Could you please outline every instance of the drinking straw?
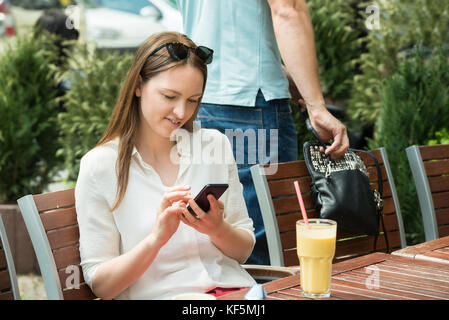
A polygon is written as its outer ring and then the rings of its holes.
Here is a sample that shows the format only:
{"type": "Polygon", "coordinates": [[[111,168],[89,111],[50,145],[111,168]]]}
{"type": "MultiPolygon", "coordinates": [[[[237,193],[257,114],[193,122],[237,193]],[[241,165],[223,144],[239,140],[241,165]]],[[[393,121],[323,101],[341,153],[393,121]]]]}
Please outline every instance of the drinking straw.
{"type": "Polygon", "coordinates": [[[294,184],[297,195],[301,210],[302,214],[302,216],[307,227],[309,227],[308,219],[307,216],[303,200],[300,189],[298,181],[294,181],[294,184]]]}

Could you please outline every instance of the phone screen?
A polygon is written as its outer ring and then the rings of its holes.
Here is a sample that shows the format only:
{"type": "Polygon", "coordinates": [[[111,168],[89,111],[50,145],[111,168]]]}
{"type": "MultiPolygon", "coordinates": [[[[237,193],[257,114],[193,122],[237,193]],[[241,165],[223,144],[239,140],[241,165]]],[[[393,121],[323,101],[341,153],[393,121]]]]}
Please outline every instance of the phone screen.
{"type": "MultiPolygon", "coordinates": [[[[208,195],[211,194],[218,200],[226,190],[228,188],[228,184],[207,184],[198,194],[194,199],[195,201],[198,205],[204,212],[208,212],[210,208],[210,204],[208,199],[207,198],[208,195]]],[[[197,216],[193,209],[188,205],[187,206],[188,211],[194,216],[197,217],[197,216]]]]}

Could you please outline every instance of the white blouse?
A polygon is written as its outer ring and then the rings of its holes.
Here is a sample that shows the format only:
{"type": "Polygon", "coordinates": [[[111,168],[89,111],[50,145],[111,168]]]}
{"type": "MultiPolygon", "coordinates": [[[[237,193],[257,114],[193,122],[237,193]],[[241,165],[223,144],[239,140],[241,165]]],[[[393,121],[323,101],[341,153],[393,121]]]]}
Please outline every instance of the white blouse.
{"type": "MultiPolygon", "coordinates": [[[[118,139],[93,149],[83,156],[75,191],[77,217],[79,226],[81,265],[86,283],[91,287],[95,272],[100,264],[129,251],[150,233],[155,223],[156,211],[164,192],[168,187],[163,184],[157,172],[149,165],[144,162],[135,147],[133,151],[129,174],[129,183],[123,200],[116,210],[110,212],[116,196],[117,182],[115,166],[118,153],[118,139]]],[[[136,282],[119,295],[115,299],[168,299],[177,294],[185,292],[204,292],[216,287],[241,287],[254,285],[255,281],[240,265],[237,261],[224,255],[211,241],[208,236],[197,231],[181,222],[177,230],[169,241],[162,247],[151,265],[136,282]]],[[[202,129],[189,133],[183,129],[184,135],[177,137],[177,143],[174,149],[180,156],[180,167],[175,185],[190,185],[193,197],[208,183],[228,183],[229,187],[220,199],[224,204],[224,219],[236,228],[243,229],[250,233],[255,241],[253,223],[249,217],[243,196],[243,187],[239,180],[231,146],[226,136],[216,130],[202,129]]]]}

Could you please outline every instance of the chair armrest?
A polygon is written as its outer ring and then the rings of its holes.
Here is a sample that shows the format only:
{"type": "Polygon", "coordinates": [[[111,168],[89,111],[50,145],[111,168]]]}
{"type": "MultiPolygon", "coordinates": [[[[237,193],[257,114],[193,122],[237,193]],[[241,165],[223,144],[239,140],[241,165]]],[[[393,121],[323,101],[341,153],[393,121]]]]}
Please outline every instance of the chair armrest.
{"type": "Polygon", "coordinates": [[[279,266],[257,265],[250,265],[246,264],[241,266],[258,282],[265,282],[274,280],[290,276],[299,273],[299,267],[283,267],[279,266]]]}

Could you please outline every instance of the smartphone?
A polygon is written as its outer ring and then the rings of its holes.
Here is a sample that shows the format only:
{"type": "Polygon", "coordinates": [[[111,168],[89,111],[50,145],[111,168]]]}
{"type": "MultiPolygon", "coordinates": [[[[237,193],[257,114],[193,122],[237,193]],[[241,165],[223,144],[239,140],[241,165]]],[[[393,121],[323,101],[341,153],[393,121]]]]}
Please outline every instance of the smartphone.
{"type": "MultiPolygon", "coordinates": [[[[198,205],[204,212],[208,212],[210,208],[210,204],[208,199],[207,198],[208,195],[211,194],[218,200],[228,187],[228,184],[208,184],[203,187],[203,188],[197,195],[194,199],[195,201],[198,205]]],[[[194,211],[190,206],[191,205],[187,204],[186,208],[194,217],[198,217],[194,211]]]]}

